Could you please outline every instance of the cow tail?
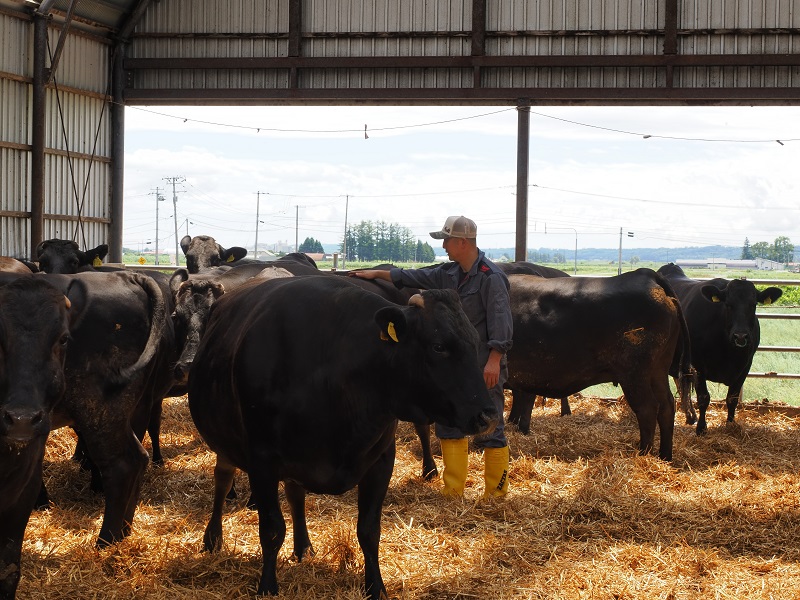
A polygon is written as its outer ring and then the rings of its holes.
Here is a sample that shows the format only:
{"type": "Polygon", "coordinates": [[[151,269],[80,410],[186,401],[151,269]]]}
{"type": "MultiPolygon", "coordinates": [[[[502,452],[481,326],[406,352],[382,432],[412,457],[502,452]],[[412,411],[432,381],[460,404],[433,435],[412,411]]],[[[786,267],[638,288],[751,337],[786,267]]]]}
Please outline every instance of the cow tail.
{"type": "Polygon", "coordinates": [[[146,344],[136,362],[119,370],[118,374],[111,380],[112,385],[126,385],[144,368],[148,365],[158,351],[166,326],[167,313],[165,300],[160,287],[152,277],[138,273],[127,273],[133,283],[142,287],[149,299],[150,319],[150,330],[146,344]]]}
{"type": "Polygon", "coordinates": [[[669,297],[673,300],[677,310],[681,332],[680,338],[671,367],[671,372],[676,374],[675,378],[682,409],[686,417],[686,424],[694,424],[697,420],[696,412],[692,403],[692,393],[696,378],[696,372],[691,363],[691,341],[689,335],[688,326],[680,303],[669,282],[661,274],[656,273],[657,280],[669,297]]]}

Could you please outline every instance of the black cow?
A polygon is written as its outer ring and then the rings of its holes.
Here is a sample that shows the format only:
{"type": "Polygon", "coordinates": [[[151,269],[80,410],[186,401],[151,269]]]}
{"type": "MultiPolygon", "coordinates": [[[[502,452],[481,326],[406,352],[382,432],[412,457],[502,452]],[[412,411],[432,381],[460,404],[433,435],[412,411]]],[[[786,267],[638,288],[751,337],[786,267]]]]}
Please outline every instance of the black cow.
{"type": "MultiPolygon", "coordinates": [[[[569,277],[570,275],[564,271],[558,269],[524,261],[513,261],[515,262],[497,263],[499,268],[507,275],[516,274],[520,274],[533,275],[546,278],[550,278],[569,277]]],[[[560,399],[561,416],[566,416],[571,415],[571,410],[568,397],[564,397],[560,399]]],[[[542,396],[542,405],[546,401],[546,397],[542,396]]],[[[512,407],[513,405],[513,390],[512,392],[512,407]]],[[[530,400],[526,399],[521,402],[527,402],[530,400]]],[[[530,368],[536,368],[532,364],[530,368]]]]}
{"type": "Polygon", "coordinates": [[[688,332],[679,302],[665,280],[650,269],[638,270],[609,278],[558,278],[548,279],[527,275],[509,275],[510,291],[514,328],[514,344],[508,355],[508,387],[514,391],[514,402],[508,421],[517,423],[522,431],[528,432],[534,396],[566,397],[594,384],[612,382],[621,386],[627,402],[637,417],[640,431],[640,452],[645,453],[652,449],[656,424],[660,431],[659,457],[668,461],[672,458],[675,404],[669,385],[669,369],[674,365],[681,378],[681,397],[686,403],[690,382],[690,357],[688,332]]]}
{"type": "Polygon", "coordinates": [[[299,560],[313,551],[305,522],[305,492],[340,494],[358,485],[358,539],[364,555],[367,597],[376,600],[386,595],[378,562],[381,508],[394,467],[396,419],[413,420],[429,418],[475,435],[493,426],[497,419],[477,362],[477,337],[452,290],[425,291],[403,308],[337,277],[294,277],[245,285],[218,299],[189,377],[189,408],[199,432],[217,456],[213,513],[203,538],[206,549],[218,549],[222,541],[221,517],[224,500],[237,467],[247,471],[257,505],[264,566],[257,592],[277,595],[276,560],[286,532],[279,500],[279,482],[283,480],[294,528],[294,552],[299,560]]]}
{"type": "MultiPolygon", "coordinates": [[[[319,271],[314,261],[302,253],[291,253],[272,262],[265,268],[264,263],[240,265],[229,269],[224,267],[204,269],[200,274],[191,274],[185,269],[178,269],[173,273],[170,283],[175,304],[173,318],[180,349],[180,356],[175,364],[176,385],[181,386],[185,384],[200,341],[204,333],[211,307],[222,294],[235,288],[254,277],[274,277],[276,272],[269,269],[281,269],[293,276],[309,275],[330,276],[347,276],[347,271],[327,272],[319,271]]],[[[346,278],[350,283],[381,296],[397,304],[406,305],[411,295],[407,289],[400,290],[390,283],[380,280],[366,280],[354,278],[346,278]]],[[[429,426],[428,422],[415,422],[414,426],[420,439],[422,450],[422,476],[429,481],[439,473],[431,449],[429,426]]],[[[232,489],[231,497],[236,497],[232,489]]],[[[383,265],[386,269],[392,265],[383,265]]],[[[279,271],[277,276],[284,276],[279,271]]]]}
{"type": "Polygon", "coordinates": [[[38,262],[39,270],[46,273],[74,273],[102,265],[102,260],[107,255],[109,248],[105,243],[84,252],[80,250],[77,243],[70,240],[52,239],[41,242],[36,248],[34,260],[38,262]]]}
{"type": "Polygon", "coordinates": [[[546,278],[550,278],[569,277],[570,275],[566,272],[558,269],[524,261],[513,261],[515,262],[497,263],[498,267],[507,275],[516,274],[521,274],[534,275],[546,278]]]}
{"type": "MultiPolygon", "coordinates": [[[[102,260],[108,252],[108,246],[104,244],[86,252],[81,252],[75,242],[68,240],[52,239],[41,243],[37,248],[36,253],[39,258],[41,271],[53,274],[72,274],[80,272],[118,272],[126,269],[103,265],[102,260]]],[[[133,425],[139,439],[143,441],[145,431],[150,435],[152,447],[152,460],[155,465],[164,465],[160,447],[160,428],[163,397],[154,397],[148,401],[152,406],[152,412],[148,415],[136,413],[133,425]]],[[[87,454],[79,431],[79,435],[73,459],[80,463],[82,469],[92,472],[92,490],[98,492],[102,491],[99,472],[87,454]]],[[[172,314],[174,308],[170,291],[169,276],[156,270],[138,270],[134,268],[130,270],[141,273],[155,280],[160,287],[165,301],[164,305],[167,315],[172,314]]],[[[167,356],[176,350],[174,345],[170,348],[162,344],[160,355],[167,356]]],[[[46,491],[44,491],[37,506],[44,506],[48,504],[46,491]]],[[[165,369],[175,357],[171,357],[165,363],[163,359],[160,363],[165,369]]],[[[153,394],[161,393],[159,389],[152,389],[153,394]]],[[[168,328],[172,326],[171,321],[167,321],[168,328]]]]}
{"type": "Polygon", "coordinates": [[[22,276],[0,288],[0,598],[13,600],[20,577],[20,560],[24,532],[42,482],[42,464],[46,440],[51,426],[50,412],[63,395],[65,387],[64,365],[70,333],[69,326],[77,322],[86,292],[82,284],[76,283],[66,290],[72,300],[40,277],[22,276]],[[76,309],[68,310],[73,302],[76,309]]]}
{"type": "MultiPolygon", "coordinates": [[[[696,429],[698,435],[707,432],[706,413],[710,400],[707,381],[714,381],[727,385],[726,403],[728,412],[727,422],[734,422],[735,412],[744,382],[747,376],[760,340],[760,327],[755,312],[757,304],[768,304],[778,299],[782,294],[782,289],[775,287],[769,287],[761,292],[750,282],[742,279],[730,280],[718,278],[707,281],[699,281],[688,278],[679,266],[671,263],[659,268],[658,272],[667,279],[681,302],[688,326],[691,340],[692,363],[696,371],[697,402],[699,413],[696,429]]],[[[695,421],[693,410],[691,416],[687,415],[687,424],[695,421]]]]}
{"type": "MultiPolygon", "coordinates": [[[[232,266],[257,263],[263,265],[265,261],[245,258],[248,251],[242,247],[235,246],[227,249],[218,244],[213,237],[204,235],[192,237],[187,235],[181,239],[180,244],[186,258],[187,271],[192,275],[213,267],[232,266]]],[[[316,268],[315,262],[309,257],[301,253],[291,253],[298,256],[302,255],[305,262],[316,268]]]]}
{"type": "MultiPolygon", "coordinates": [[[[163,349],[173,347],[172,328],[168,326],[164,298],[160,287],[152,278],[139,273],[118,272],[110,273],[87,272],[70,275],[30,275],[45,280],[66,293],[76,280],[82,282],[86,289],[85,305],[78,306],[83,317],[71,330],[72,341],[65,365],[67,387],[63,398],[52,412],[52,429],[70,425],[80,432],[92,461],[97,465],[105,494],[105,512],[97,543],[101,548],[122,539],[130,530],[148,457],[134,433],[132,425],[139,415],[149,415],[151,398],[159,393],[163,395],[172,383],[170,370],[161,364],[169,358],[163,349]]],[[[11,281],[14,275],[0,274],[0,283],[11,281]]]]}

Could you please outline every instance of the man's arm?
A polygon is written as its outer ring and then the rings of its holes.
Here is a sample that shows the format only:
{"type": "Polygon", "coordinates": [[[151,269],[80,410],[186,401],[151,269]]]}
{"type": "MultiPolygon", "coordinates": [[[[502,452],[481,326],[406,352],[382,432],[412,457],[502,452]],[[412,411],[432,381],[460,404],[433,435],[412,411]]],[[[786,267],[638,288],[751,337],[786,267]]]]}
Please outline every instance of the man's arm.
{"type": "Polygon", "coordinates": [[[370,280],[378,279],[382,279],[389,282],[392,282],[390,271],[377,269],[366,269],[364,270],[355,270],[348,273],[348,275],[370,280]]]}

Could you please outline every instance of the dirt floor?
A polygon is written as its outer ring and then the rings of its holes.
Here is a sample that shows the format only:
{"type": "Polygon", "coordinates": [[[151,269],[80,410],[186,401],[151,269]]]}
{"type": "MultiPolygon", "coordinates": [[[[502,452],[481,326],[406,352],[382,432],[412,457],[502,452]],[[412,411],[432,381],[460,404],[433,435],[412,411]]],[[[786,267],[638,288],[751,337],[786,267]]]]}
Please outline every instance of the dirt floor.
{"type": "MultiPolygon", "coordinates": [[[[773,599],[800,598],[800,417],[776,411],[741,410],[734,426],[725,426],[725,411],[715,406],[709,413],[709,434],[701,438],[677,416],[673,464],[637,455],[638,429],[625,403],[606,403],[594,398],[572,398],[573,417],[560,417],[558,401],[536,408],[529,437],[509,431],[511,457],[510,494],[503,500],[483,501],[482,456],[470,454],[470,474],[464,500],[440,497],[440,482],[421,480],[419,443],[410,424],[401,423],[395,472],[383,510],[380,561],[384,580],[392,598],[415,600],[488,598],[609,599],[773,599]]],[[[102,498],[89,491],[89,477],[70,460],[75,438],[68,428],[53,433],[49,441],[44,474],[54,507],[33,515],[27,529],[18,598],[55,599],[115,598],[225,599],[254,596],[261,565],[256,513],[244,507],[249,490],[246,475],[237,475],[238,500],[231,503],[224,519],[225,548],[216,556],[202,552],[202,535],[210,512],[214,458],[194,430],[184,397],[165,401],[162,445],[167,466],[148,469],[131,537],[109,549],[98,551],[94,546],[103,510],[102,498]]],[[[317,555],[298,564],[291,557],[291,526],[286,505],[287,535],[278,563],[279,599],[363,599],[363,558],[355,537],[355,491],[339,497],[308,496],[308,527],[317,555]]]]}

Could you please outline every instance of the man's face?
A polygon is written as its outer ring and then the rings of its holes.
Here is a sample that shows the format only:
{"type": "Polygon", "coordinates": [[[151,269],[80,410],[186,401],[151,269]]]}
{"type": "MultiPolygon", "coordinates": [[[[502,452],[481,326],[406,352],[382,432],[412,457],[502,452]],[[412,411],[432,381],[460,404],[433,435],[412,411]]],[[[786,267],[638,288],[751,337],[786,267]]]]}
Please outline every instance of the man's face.
{"type": "Polygon", "coordinates": [[[442,245],[451,261],[458,262],[463,253],[463,249],[465,244],[465,240],[461,238],[448,237],[443,240],[442,245]]]}

